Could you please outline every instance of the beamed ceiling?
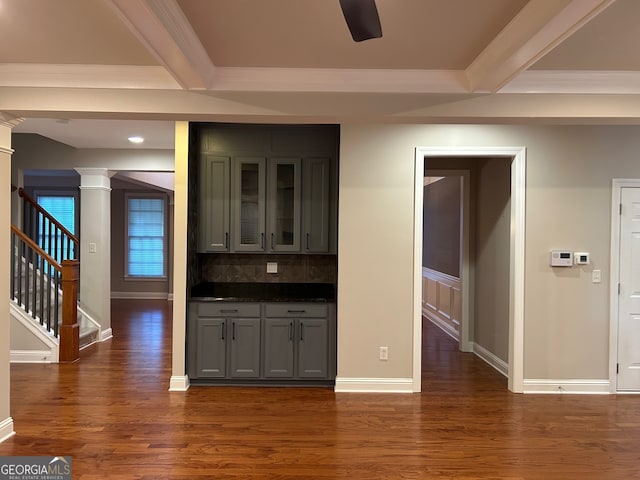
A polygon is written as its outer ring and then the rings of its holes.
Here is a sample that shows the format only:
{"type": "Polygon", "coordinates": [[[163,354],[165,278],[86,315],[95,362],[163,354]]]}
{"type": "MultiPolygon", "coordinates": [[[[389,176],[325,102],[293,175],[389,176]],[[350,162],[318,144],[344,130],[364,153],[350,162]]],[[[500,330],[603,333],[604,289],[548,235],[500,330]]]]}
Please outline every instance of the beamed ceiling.
{"type": "Polygon", "coordinates": [[[172,121],[179,120],[258,122],[511,123],[640,123],[640,0],[376,0],[384,37],[355,44],[351,38],[336,0],[0,0],[0,110],[4,115],[27,118],[14,131],[39,133],[80,148],[128,146],[120,138],[136,128],[150,139],[144,148],[172,148],[172,121]]]}

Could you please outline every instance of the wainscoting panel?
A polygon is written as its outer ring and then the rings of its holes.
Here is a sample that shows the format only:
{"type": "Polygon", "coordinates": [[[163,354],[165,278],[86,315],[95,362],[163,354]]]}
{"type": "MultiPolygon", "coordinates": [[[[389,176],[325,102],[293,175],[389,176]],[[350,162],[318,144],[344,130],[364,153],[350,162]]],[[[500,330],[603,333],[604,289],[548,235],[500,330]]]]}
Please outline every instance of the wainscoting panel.
{"type": "Polygon", "coordinates": [[[424,267],[423,268],[423,280],[422,311],[424,315],[458,341],[460,340],[460,323],[462,311],[461,284],[460,278],[455,277],[424,267]]]}

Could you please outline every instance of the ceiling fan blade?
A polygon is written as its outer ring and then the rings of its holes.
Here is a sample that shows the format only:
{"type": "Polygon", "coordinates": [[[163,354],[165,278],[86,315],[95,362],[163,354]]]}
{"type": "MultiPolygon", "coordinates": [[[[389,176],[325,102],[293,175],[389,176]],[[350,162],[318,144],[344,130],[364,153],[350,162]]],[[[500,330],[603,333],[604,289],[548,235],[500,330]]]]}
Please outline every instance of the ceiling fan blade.
{"type": "Polygon", "coordinates": [[[383,37],[378,12],[376,7],[375,0],[339,0],[346,22],[354,41],[359,42],[370,39],[383,37]]]}

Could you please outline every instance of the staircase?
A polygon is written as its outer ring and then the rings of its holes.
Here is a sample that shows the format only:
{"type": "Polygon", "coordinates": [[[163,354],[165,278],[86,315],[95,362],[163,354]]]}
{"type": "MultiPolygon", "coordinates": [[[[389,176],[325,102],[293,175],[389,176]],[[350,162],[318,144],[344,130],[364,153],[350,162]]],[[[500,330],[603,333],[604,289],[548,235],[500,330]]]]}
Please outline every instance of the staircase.
{"type": "Polygon", "coordinates": [[[11,354],[13,362],[73,362],[79,359],[79,350],[97,341],[99,337],[99,326],[78,304],[79,262],[75,257],[79,249],[78,239],[21,189],[17,189],[23,203],[26,233],[14,225],[11,226],[11,249],[12,253],[10,302],[11,322],[11,354]]]}

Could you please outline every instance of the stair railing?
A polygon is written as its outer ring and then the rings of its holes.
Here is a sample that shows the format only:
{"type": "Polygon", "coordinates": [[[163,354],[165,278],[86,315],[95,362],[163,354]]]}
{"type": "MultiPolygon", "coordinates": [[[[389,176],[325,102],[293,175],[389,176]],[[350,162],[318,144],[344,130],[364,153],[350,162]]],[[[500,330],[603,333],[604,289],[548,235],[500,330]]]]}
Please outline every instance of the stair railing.
{"type": "Polygon", "coordinates": [[[59,263],[52,255],[45,251],[23,232],[15,226],[11,224],[11,248],[12,256],[11,267],[10,298],[56,337],[60,338],[59,351],[59,362],[73,362],[79,359],[79,326],[77,320],[78,285],[79,273],[79,261],[66,259],[59,263]]]}
{"type": "Polygon", "coordinates": [[[79,252],[79,241],[76,236],[72,233],[59,222],[30,196],[26,192],[23,188],[17,188],[18,194],[23,200],[24,218],[24,223],[23,230],[29,233],[31,238],[37,241],[38,236],[42,237],[41,245],[44,250],[49,256],[58,260],[59,262],[68,259],[77,259],[79,252]]]}

